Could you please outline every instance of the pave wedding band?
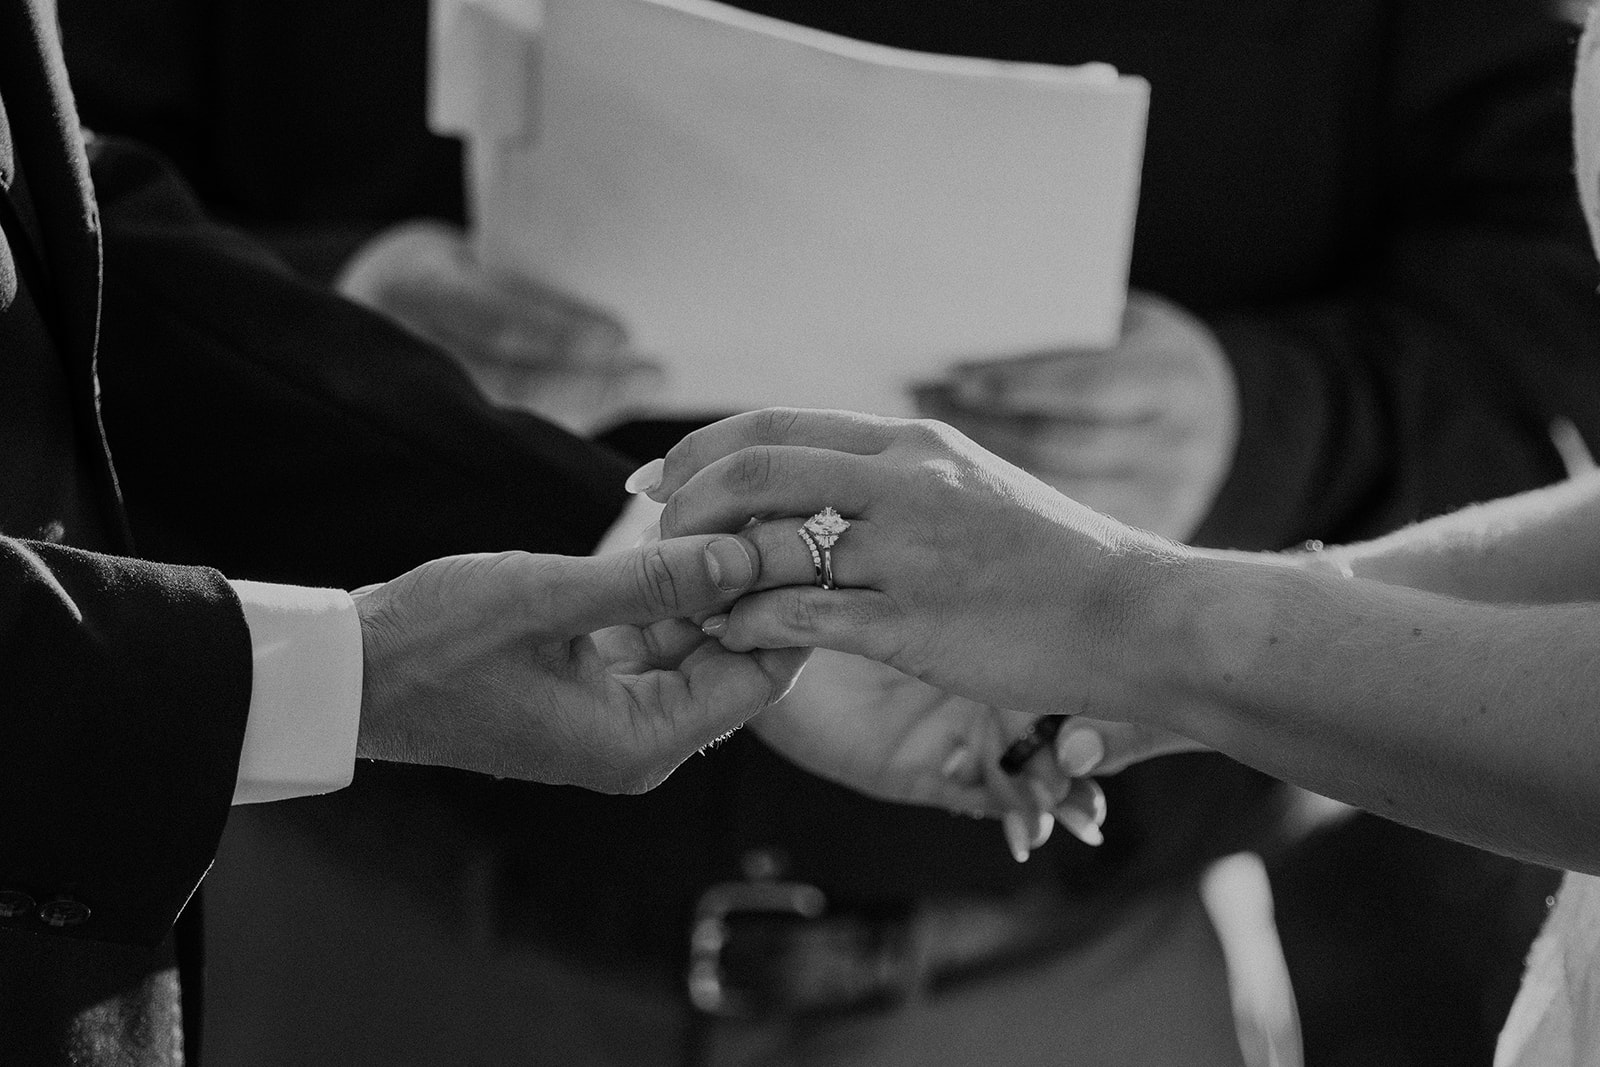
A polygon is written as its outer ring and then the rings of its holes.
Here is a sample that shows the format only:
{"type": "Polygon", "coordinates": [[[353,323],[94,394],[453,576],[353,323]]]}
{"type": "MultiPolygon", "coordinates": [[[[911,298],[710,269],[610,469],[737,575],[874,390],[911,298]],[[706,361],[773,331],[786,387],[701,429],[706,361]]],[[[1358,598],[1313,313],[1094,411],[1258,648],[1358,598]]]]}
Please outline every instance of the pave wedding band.
{"type": "Polygon", "coordinates": [[[846,520],[831,506],[827,506],[806,520],[797,533],[810,550],[816,577],[816,584],[824,589],[836,589],[833,573],[831,551],[841,535],[850,528],[851,523],[846,520]]]}

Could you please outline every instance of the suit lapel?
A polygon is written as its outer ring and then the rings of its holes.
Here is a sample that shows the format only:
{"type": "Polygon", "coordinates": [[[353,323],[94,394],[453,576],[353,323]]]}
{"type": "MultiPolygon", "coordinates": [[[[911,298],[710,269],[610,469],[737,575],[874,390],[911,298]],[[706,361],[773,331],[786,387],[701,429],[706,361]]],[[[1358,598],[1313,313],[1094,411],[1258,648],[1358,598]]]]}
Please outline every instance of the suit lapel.
{"type": "Polygon", "coordinates": [[[9,102],[10,146],[14,165],[25,161],[34,209],[45,242],[44,259],[51,273],[60,310],[60,339],[72,364],[92,363],[99,308],[100,232],[86,157],[55,27],[53,4],[46,0],[5,0],[0,9],[7,10],[11,24],[0,38],[14,42],[5,55],[2,87],[9,102]]]}
{"type": "Polygon", "coordinates": [[[100,224],[83,141],[61,51],[53,0],[0,0],[0,93],[8,103],[4,148],[8,199],[20,168],[24,165],[40,261],[49,276],[48,318],[71,382],[74,410],[84,430],[98,442],[99,473],[109,527],[122,532],[123,548],[129,547],[117,484],[99,417],[99,393],[95,367],[100,307],[101,259],[100,224]]]}

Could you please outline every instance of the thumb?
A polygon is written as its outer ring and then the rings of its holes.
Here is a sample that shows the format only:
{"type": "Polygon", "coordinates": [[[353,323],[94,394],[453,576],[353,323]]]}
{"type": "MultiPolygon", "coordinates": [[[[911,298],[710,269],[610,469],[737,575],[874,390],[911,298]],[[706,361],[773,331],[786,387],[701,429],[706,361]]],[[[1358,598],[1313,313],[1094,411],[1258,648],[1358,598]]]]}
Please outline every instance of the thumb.
{"type": "Polygon", "coordinates": [[[566,559],[549,590],[544,612],[551,628],[573,635],[622,624],[645,625],[671,618],[683,618],[723,610],[753,585],[760,570],[760,555],[754,545],[740,537],[725,534],[673,538],[599,556],[566,559]]]}

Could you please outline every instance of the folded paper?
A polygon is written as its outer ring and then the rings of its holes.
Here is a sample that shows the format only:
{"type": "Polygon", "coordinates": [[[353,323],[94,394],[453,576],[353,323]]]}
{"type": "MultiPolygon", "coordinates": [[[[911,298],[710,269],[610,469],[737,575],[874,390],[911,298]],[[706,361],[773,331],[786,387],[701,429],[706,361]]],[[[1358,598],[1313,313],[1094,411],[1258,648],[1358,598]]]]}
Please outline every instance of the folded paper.
{"type": "Polygon", "coordinates": [[[938,376],[952,362],[1052,349],[1105,347],[1116,340],[1123,306],[1148,94],[1147,84],[1102,65],[1067,68],[922,54],[858,42],[698,0],[435,0],[433,119],[438,128],[467,137],[475,242],[486,264],[531,276],[620,316],[639,352],[663,360],[670,376],[657,402],[662,411],[715,413],[771,404],[845,407],[908,414],[908,385],[938,376]]]}

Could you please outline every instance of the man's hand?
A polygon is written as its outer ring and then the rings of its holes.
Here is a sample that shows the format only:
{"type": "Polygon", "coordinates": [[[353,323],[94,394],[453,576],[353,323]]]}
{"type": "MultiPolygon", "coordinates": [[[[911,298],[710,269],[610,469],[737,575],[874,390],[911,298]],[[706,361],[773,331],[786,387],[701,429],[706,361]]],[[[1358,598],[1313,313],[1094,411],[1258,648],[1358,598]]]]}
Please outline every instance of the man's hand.
{"type": "Polygon", "coordinates": [[[417,220],[396,225],[367,243],[346,265],[336,285],[343,295],[388,316],[418,336],[452,354],[491,402],[534,412],[575,432],[586,433],[605,426],[661,385],[661,369],[630,352],[623,327],[609,316],[535,281],[491,272],[477,262],[461,230],[437,221],[417,220]]]}
{"type": "Polygon", "coordinates": [[[1231,368],[1214,335],[1193,316],[1152,294],[1130,293],[1121,341],[1111,350],[1057,352],[958,367],[946,382],[917,391],[920,414],[950,423],[982,445],[1082,503],[1136,527],[1178,539],[1192,535],[1210,509],[1232,464],[1238,435],[1239,401],[1231,368]]]}
{"type": "Polygon", "coordinates": [[[656,786],[697,749],[729,732],[789,689],[806,656],[798,649],[733,653],[706,637],[687,617],[725,608],[756,580],[760,556],[737,536],[701,536],[659,542],[630,552],[579,559],[512,552],[442,558],[356,596],[362,627],[365,669],[358,754],[362,757],[443,765],[555,784],[574,784],[609,792],[640,792],[656,786]]]}

